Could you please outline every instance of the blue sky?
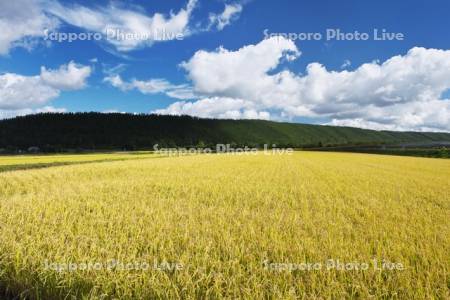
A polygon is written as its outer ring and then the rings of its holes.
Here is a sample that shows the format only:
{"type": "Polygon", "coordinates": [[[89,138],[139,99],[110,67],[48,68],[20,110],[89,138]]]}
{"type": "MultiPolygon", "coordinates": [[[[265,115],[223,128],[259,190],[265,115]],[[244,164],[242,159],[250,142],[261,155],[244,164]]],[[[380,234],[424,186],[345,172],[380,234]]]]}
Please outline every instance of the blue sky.
{"type": "Polygon", "coordinates": [[[450,131],[449,81],[450,39],[448,34],[450,3],[446,1],[286,1],[239,1],[207,0],[189,1],[96,1],[19,0],[0,4],[0,23],[6,30],[0,38],[0,116],[6,117],[44,111],[113,111],[137,113],[151,113],[189,114],[204,117],[233,118],[257,118],[298,122],[355,126],[378,129],[450,131]],[[151,32],[156,29],[180,33],[183,39],[167,41],[116,43],[103,40],[60,42],[46,39],[44,33],[97,33],[104,35],[106,27],[134,33],[151,32]],[[325,31],[339,29],[344,33],[368,33],[370,38],[364,41],[326,40],[325,31]],[[282,37],[265,39],[264,30],[269,33],[322,33],[321,40],[290,40],[282,37]],[[391,33],[402,33],[405,39],[374,41],[373,32],[384,29],[391,33]]]}

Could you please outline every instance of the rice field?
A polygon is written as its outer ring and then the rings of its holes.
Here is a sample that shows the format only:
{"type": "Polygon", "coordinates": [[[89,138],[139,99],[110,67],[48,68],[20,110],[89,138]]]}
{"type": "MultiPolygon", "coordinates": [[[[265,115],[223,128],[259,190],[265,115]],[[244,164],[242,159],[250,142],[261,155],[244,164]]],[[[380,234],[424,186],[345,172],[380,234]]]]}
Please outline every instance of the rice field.
{"type": "Polygon", "coordinates": [[[117,152],[119,153],[73,154],[45,155],[28,155],[6,156],[0,156],[0,172],[5,171],[31,169],[44,168],[54,166],[58,166],[76,164],[81,164],[95,162],[117,161],[137,159],[162,156],[160,155],[156,155],[150,152],[117,152]]]}
{"type": "Polygon", "coordinates": [[[0,157],[0,207],[0,298],[39,299],[334,299],[350,298],[371,299],[450,299],[450,160],[361,154],[306,152],[296,152],[292,155],[202,155],[161,157],[148,153],[118,160],[118,153],[62,158],[49,156],[32,158],[0,157]],[[50,163],[61,160],[85,163],[81,164],[50,165],[37,169],[9,169],[5,167],[18,164],[17,160],[26,165],[38,162],[50,163]]]}

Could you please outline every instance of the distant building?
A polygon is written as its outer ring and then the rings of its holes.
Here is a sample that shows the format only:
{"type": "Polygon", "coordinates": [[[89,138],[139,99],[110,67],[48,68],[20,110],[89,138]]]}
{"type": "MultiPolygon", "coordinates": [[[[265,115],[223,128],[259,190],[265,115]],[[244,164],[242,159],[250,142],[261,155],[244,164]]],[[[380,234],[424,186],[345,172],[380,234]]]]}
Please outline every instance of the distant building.
{"type": "Polygon", "coordinates": [[[35,146],[31,146],[33,147],[30,147],[26,150],[30,153],[36,153],[40,152],[40,148],[35,146]]]}

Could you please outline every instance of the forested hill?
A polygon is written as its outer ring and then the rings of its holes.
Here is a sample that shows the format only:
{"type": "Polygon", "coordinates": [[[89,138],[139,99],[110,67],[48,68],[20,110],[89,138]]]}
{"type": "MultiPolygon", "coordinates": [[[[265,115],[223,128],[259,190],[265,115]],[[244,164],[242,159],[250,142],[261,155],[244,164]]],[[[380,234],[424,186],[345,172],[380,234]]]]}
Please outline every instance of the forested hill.
{"type": "Polygon", "coordinates": [[[275,144],[280,147],[310,147],[356,145],[369,145],[415,143],[450,142],[450,133],[394,132],[365,130],[356,128],[284,123],[256,120],[226,120],[202,119],[184,116],[140,115],[113,113],[108,114],[100,113],[69,113],[61,114],[47,113],[14,118],[0,121],[0,148],[4,151],[26,149],[30,147],[38,147],[44,151],[62,151],[66,149],[150,149],[155,144],[165,147],[215,146],[217,144],[227,144],[253,147],[265,144],[275,144]]]}

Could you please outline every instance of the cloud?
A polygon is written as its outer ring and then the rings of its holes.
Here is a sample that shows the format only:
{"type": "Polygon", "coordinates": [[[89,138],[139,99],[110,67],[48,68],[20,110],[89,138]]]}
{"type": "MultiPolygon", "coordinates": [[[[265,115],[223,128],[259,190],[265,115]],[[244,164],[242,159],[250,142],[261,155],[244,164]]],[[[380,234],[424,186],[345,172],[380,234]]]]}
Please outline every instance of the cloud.
{"type": "Polygon", "coordinates": [[[125,70],[128,66],[127,64],[120,63],[116,65],[112,66],[105,64],[102,63],[102,69],[103,73],[109,76],[115,75],[119,74],[125,70]]]}
{"type": "Polygon", "coordinates": [[[294,73],[286,69],[279,70],[282,62],[288,62],[299,57],[300,52],[292,41],[278,37],[264,40],[257,44],[243,47],[235,51],[231,51],[221,48],[210,52],[202,50],[196,52],[192,58],[181,65],[187,72],[196,94],[204,95],[204,99],[192,103],[184,102],[175,103],[162,111],[207,116],[224,116],[230,113],[242,118],[244,114],[234,114],[250,108],[256,112],[270,112],[271,118],[280,118],[288,120],[297,117],[305,117],[330,120],[331,125],[346,125],[378,129],[433,131],[450,131],[450,99],[443,99],[442,95],[450,88],[450,50],[427,49],[418,47],[413,48],[404,55],[395,56],[382,63],[375,61],[364,64],[352,71],[330,71],[318,62],[309,64],[304,75],[294,73]],[[208,108],[214,103],[214,111],[208,108]]]}
{"type": "Polygon", "coordinates": [[[141,80],[133,79],[129,82],[123,81],[120,75],[116,74],[112,74],[105,77],[104,81],[119,89],[123,91],[127,91],[135,89],[139,91],[144,94],[157,94],[162,93],[167,95],[170,97],[178,99],[191,99],[196,98],[190,86],[185,84],[179,85],[175,85],[164,79],[156,78],[158,79],[150,79],[145,81],[141,80]]]}
{"type": "Polygon", "coordinates": [[[347,59],[345,60],[344,61],[342,65],[341,64],[341,69],[345,69],[351,66],[351,61],[347,59]]]}
{"type": "Polygon", "coordinates": [[[78,90],[84,88],[86,83],[86,79],[90,76],[91,72],[91,67],[78,65],[71,61],[69,64],[60,66],[60,68],[56,70],[47,70],[45,67],[41,67],[41,73],[40,78],[42,82],[51,87],[55,89],[62,90],[78,90]]]}
{"type": "Polygon", "coordinates": [[[126,57],[126,55],[117,53],[114,49],[123,53],[129,51],[145,47],[150,47],[156,43],[182,39],[191,35],[211,30],[214,26],[219,31],[238,18],[243,9],[242,4],[226,4],[222,13],[210,13],[207,28],[201,28],[202,21],[198,21],[195,26],[192,14],[197,5],[198,0],[188,0],[185,6],[176,12],[172,11],[168,14],[158,12],[148,15],[143,7],[121,4],[116,1],[111,1],[109,5],[103,6],[86,6],[75,4],[69,4],[56,0],[17,0],[15,1],[0,1],[0,26],[3,30],[0,40],[0,55],[6,55],[13,47],[23,47],[29,49],[33,48],[47,34],[56,33],[61,24],[65,23],[79,28],[90,33],[100,34],[107,43],[113,47],[105,47],[105,50],[126,57]]]}
{"type": "Polygon", "coordinates": [[[109,110],[105,110],[100,113],[102,113],[106,114],[115,113],[125,114],[128,112],[118,110],[116,109],[107,109],[109,110]]]}
{"type": "Polygon", "coordinates": [[[14,47],[22,47],[29,48],[34,45],[33,40],[44,36],[45,29],[53,30],[58,27],[58,20],[49,16],[43,12],[38,0],[16,0],[12,1],[0,1],[0,27],[2,31],[0,38],[0,55],[6,55],[14,47]]]}
{"type": "Polygon", "coordinates": [[[187,62],[183,62],[181,65],[188,73],[189,78],[193,81],[195,90],[199,93],[220,95],[239,98],[256,98],[259,96],[254,94],[259,87],[268,84],[267,80],[271,78],[266,74],[278,66],[282,58],[298,57],[300,53],[292,40],[272,38],[264,40],[258,44],[246,46],[236,51],[229,51],[221,47],[215,51],[209,52],[203,50],[197,51],[191,59],[187,62]]]}
{"type": "Polygon", "coordinates": [[[48,70],[42,66],[40,75],[32,76],[25,76],[13,73],[5,73],[0,75],[0,110],[13,110],[30,109],[42,106],[54,99],[58,97],[61,91],[77,90],[83,88],[87,79],[91,72],[91,68],[87,66],[78,65],[71,61],[69,64],[61,66],[58,70],[48,70]]]}
{"type": "Polygon", "coordinates": [[[229,25],[232,21],[237,19],[242,11],[244,7],[240,4],[235,3],[237,4],[225,4],[225,6],[224,11],[220,14],[210,13],[209,18],[209,23],[208,28],[215,26],[217,30],[222,31],[225,26],[229,25]]]}
{"type": "Polygon", "coordinates": [[[26,108],[30,106],[37,106],[42,105],[55,98],[59,96],[59,91],[41,82],[40,76],[24,76],[12,73],[8,73],[0,75],[0,109],[17,109],[26,108]]]}
{"type": "Polygon", "coordinates": [[[156,110],[152,112],[158,114],[181,115],[189,115],[208,118],[245,119],[270,119],[270,113],[265,111],[256,111],[253,107],[252,103],[241,99],[229,98],[213,97],[211,98],[206,98],[193,102],[180,101],[174,103],[165,109],[156,110]]]}
{"type": "Polygon", "coordinates": [[[155,43],[175,39],[179,36],[188,36],[192,33],[189,28],[189,23],[192,12],[196,5],[197,0],[189,0],[185,8],[180,9],[177,13],[171,13],[167,15],[156,13],[151,16],[147,16],[142,10],[137,10],[126,9],[119,7],[113,1],[108,7],[103,7],[91,8],[79,5],[68,6],[64,6],[55,1],[49,3],[46,8],[46,11],[59,18],[65,22],[88,31],[100,33],[105,36],[107,35],[107,41],[114,46],[120,51],[128,51],[147,46],[151,46],[155,43]],[[137,36],[137,38],[123,38],[127,34],[132,34],[137,36]]]}
{"type": "Polygon", "coordinates": [[[348,126],[380,130],[396,130],[409,131],[413,130],[424,131],[450,131],[449,121],[450,119],[450,99],[444,100],[429,100],[425,102],[419,101],[413,101],[408,104],[395,105],[379,109],[369,107],[370,111],[366,114],[362,114],[362,117],[350,119],[346,118],[340,119],[333,119],[327,124],[339,126],[348,126]]]}
{"type": "Polygon", "coordinates": [[[0,109],[0,119],[14,118],[14,117],[27,115],[31,114],[42,113],[62,113],[67,112],[67,109],[63,108],[56,108],[52,106],[46,106],[41,108],[35,109],[28,108],[15,110],[6,110],[0,109]]]}

